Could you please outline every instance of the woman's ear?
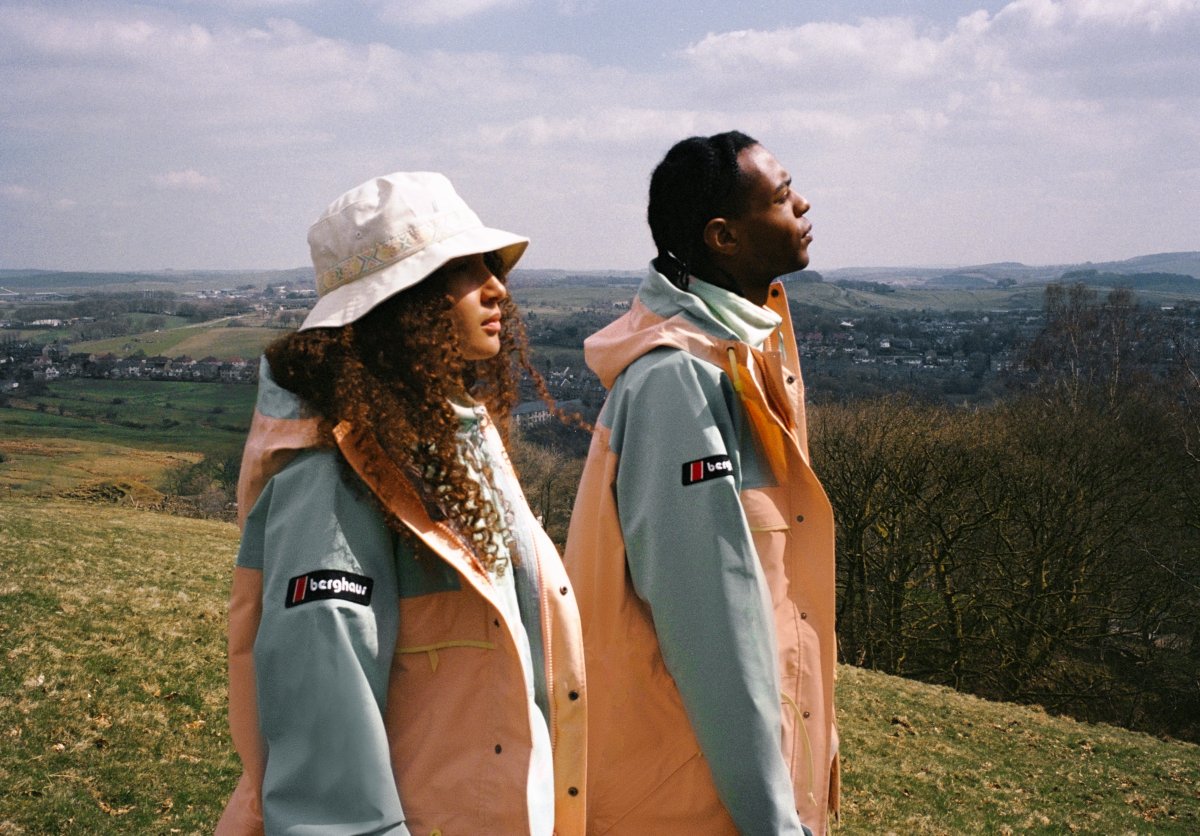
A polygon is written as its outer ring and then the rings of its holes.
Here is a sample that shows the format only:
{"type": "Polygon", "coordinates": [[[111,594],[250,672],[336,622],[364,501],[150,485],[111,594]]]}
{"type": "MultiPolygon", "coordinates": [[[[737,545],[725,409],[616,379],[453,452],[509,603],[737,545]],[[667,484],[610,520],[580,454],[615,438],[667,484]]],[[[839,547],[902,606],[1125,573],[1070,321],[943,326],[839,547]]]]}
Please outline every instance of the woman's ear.
{"type": "Polygon", "coordinates": [[[728,256],[734,254],[737,250],[738,243],[732,227],[726,219],[718,217],[708,221],[703,231],[702,238],[705,244],[712,253],[719,255],[728,256]]]}

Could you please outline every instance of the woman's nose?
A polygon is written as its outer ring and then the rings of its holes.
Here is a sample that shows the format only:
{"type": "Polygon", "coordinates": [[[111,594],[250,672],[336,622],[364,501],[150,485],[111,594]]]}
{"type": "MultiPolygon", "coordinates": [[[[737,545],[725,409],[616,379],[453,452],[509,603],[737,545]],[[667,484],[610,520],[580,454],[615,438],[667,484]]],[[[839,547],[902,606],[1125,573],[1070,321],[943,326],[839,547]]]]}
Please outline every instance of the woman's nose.
{"type": "Polygon", "coordinates": [[[489,274],[489,278],[484,284],[483,289],[486,296],[491,299],[502,299],[507,296],[507,289],[505,284],[497,277],[493,274],[489,274]]]}

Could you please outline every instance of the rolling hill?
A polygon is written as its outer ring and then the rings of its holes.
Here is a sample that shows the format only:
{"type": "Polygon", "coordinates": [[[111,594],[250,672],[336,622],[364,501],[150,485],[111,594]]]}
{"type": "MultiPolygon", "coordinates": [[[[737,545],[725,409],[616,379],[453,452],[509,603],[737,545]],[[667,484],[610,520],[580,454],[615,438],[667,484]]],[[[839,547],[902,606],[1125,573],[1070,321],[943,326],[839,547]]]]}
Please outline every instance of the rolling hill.
{"type": "MultiPolygon", "coordinates": [[[[226,730],[223,614],[238,533],[231,524],[178,518],[119,505],[0,497],[0,642],[5,661],[0,678],[0,833],[209,833],[239,773],[226,730]]],[[[1200,830],[1200,747],[1046,715],[1039,709],[993,702],[844,665],[838,674],[843,777],[842,833],[1194,833],[1200,830]]]]}
{"type": "MultiPolygon", "coordinates": [[[[827,268],[816,266],[828,283],[839,280],[874,281],[909,285],[959,283],[966,281],[994,283],[1009,280],[1019,283],[1040,283],[1056,280],[1065,272],[1084,270],[1118,274],[1169,273],[1200,277],[1200,250],[1142,255],[1119,261],[1045,265],[1027,265],[1017,262],[998,262],[980,265],[896,267],[892,266],[827,268]]],[[[174,290],[182,292],[195,289],[252,286],[257,288],[288,283],[311,287],[313,273],[309,267],[299,267],[285,270],[219,270],[197,271],[101,272],[0,269],[0,291],[43,292],[114,290],[174,290]]],[[[533,287],[612,284],[635,285],[641,278],[642,270],[603,270],[519,269],[512,274],[513,287],[533,287]]]]}

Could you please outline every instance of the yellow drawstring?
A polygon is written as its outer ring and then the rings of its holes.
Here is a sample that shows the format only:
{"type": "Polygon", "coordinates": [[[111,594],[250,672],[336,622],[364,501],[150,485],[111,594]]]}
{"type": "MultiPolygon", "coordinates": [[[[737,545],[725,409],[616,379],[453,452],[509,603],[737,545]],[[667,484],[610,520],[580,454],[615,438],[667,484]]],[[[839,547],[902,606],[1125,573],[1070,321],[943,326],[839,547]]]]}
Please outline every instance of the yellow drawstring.
{"type": "Polygon", "coordinates": [[[743,391],[737,362],[735,352],[733,347],[728,347],[727,352],[730,361],[731,371],[731,375],[735,391],[740,395],[743,391]]]}
{"type": "Polygon", "coordinates": [[[496,645],[490,642],[467,640],[455,640],[420,646],[398,648],[399,653],[427,653],[432,672],[436,672],[438,665],[438,650],[455,647],[469,647],[490,650],[495,649],[496,645]]]}
{"type": "Polygon", "coordinates": [[[815,769],[810,738],[803,720],[803,716],[794,700],[785,693],[781,693],[782,699],[789,705],[796,716],[796,720],[802,734],[808,767],[808,798],[811,804],[816,805],[816,801],[814,793],[815,769]]]}

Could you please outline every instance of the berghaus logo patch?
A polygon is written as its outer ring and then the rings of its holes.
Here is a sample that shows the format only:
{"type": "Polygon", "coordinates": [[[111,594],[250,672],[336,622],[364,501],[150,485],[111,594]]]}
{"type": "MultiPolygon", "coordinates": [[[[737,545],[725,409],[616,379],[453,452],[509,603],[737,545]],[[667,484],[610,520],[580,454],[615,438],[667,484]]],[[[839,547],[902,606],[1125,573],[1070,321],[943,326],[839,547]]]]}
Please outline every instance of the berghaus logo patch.
{"type": "Polygon", "coordinates": [[[715,455],[682,464],[682,485],[686,486],[716,478],[733,475],[732,465],[728,455],[715,455]]]}
{"type": "Polygon", "coordinates": [[[373,584],[373,580],[365,576],[338,570],[317,570],[312,572],[292,578],[288,581],[285,608],[289,608],[314,601],[336,599],[369,606],[373,584]]]}

